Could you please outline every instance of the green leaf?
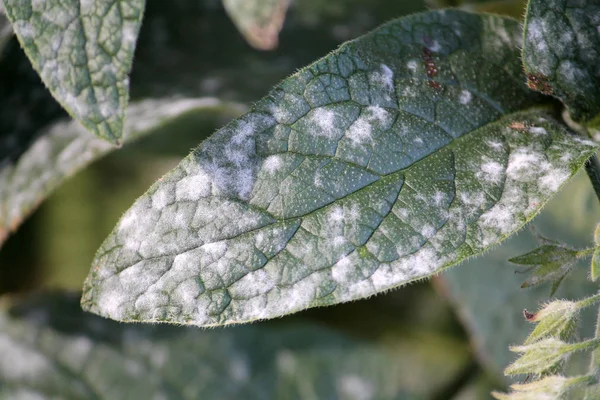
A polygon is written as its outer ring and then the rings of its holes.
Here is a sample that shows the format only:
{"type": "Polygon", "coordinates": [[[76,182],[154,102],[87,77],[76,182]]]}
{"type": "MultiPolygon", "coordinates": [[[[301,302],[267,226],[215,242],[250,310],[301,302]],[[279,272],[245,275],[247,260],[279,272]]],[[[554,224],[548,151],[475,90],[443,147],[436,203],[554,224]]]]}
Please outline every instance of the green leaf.
{"type": "Polygon", "coordinates": [[[278,36],[284,23],[286,11],[289,4],[289,0],[223,0],[223,4],[226,10],[240,31],[245,37],[249,44],[258,49],[265,50],[271,50],[277,47],[278,41],[278,36]]]}
{"type": "Polygon", "coordinates": [[[549,282],[553,283],[550,295],[552,297],[558,287],[565,277],[571,272],[572,268],[580,256],[580,252],[561,244],[545,244],[540,247],[523,255],[509,259],[509,262],[520,265],[532,265],[533,271],[520,287],[524,288],[549,282]]]}
{"type": "Polygon", "coordinates": [[[411,375],[410,360],[391,346],[363,340],[352,339],[310,323],[294,322],[203,331],[193,328],[162,326],[126,326],[81,312],[77,297],[39,296],[0,315],[0,397],[9,399],[26,398],[105,399],[307,399],[412,399],[416,397],[402,387],[405,374],[411,375]]]}
{"type": "Polygon", "coordinates": [[[310,307],[326,305],[362,298],[436,273],[490,247],[523,226],[596,149],[596,144],[570,136],[542,109],[527,109],[540,99],[525,87],[516,44],[520,35],[519,24],[512,20],[453,11],[418,14],[392,22],[367,35],[351,42],[283,82],[266,98],[256,103],[252,111],[216,133],[156,184],[132,206],[100,249],[84,288],[83,308],[122,321],[160,321],[200,325],[215,325],[275,317],[310,307]]]}
{"type": "Polygon", "coordinates": [[[574,121],[587,121],[600,116],[600,60],[600,3],[595,0],[570,1],[566,0],[530,0],[527,8],[523,52],[523,60],[530,87],[544,93],[554,95],[563,101],[568,107],[574,121]]]}
{"type": "Polygon", "coordinates": [[[132,66],[134,50],[145,4],[144,0],[94,0],[86,1],[72,0],[62,1],[4,0],[5,10],[26,53],[47,87],[66,110],[94,134],[114,144],[119,144],[123,134],[125,110],[128,102],[129,80],[128,75],[132,66]]]}
{"type": "MultiPolygon", "coordinates": [[[[63,120],[48,127],[35,138],[29,147],[16,159],[5,162],[0,168],[0,247],[5,238],[18,227],[24,218],[34,210],[42,200],[73,174],[114,149],[109,143],[90,134],[75,121],[67,121],[63,120]]],[[[165,99],[151,99],[134,102],[128,107],[123,139],[127,143],[149,134],[191,113],[226,110],[239,110],[244,107],[234,103],[222,102],[213,98],[184,98],[178,99],[169,98],[165,99]]]]}
{"type": "MultiPolygon", "coordinates": [[[[485,256],[471,260],[458,268],[450,269],[438,277],[435,281],[451,299],[475,346],[475,353],[484,366],[496,373],[498,377],[502,377],[502,370],[516,358],[508,349],[510,345],[524,342],[532,330],[532,324],[523,317],[523,309],[534,309],[549,299],[547,288],[540,286],[524,289],[519,288],[523,279],[522,275],[514,273],[514,266],[507,261],[512,256],[525,252],[538,246],[536,239],[529,230],[524,230],[485,256]]],[[[544,209],[535,221],[536,226],[546,235],[583,247],[589,244],[596,224],[600,217],[600,206],[585,174],[579,174],[576,179],[569,183],[544,209]]],[[[598,293],[598,285],[588,281],[588,271],[584,263],[580,261],[580,268],[575,268],[572,274],[563,283],[557,293],[558,298],[579,299],[598,293]]],[[[579,337],[592,337],[596,324],[595,309],[582,310],[579,337]]],[[[568,364],[570,374],[586,374],[589,364],[589,357],[575,355],[568,364]]]]}

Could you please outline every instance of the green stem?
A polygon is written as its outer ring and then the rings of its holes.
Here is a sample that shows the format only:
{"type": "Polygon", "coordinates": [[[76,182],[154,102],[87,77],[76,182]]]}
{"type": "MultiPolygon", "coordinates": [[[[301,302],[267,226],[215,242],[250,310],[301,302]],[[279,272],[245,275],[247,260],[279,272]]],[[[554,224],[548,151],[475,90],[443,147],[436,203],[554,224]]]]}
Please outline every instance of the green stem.
{"type": "Polygon", "coordinates": [[[586,161],[585,165],[585,169],[592,184],[592,186],[600,202],[600,161],[595,153],[591,158],[586,161]]]}
{"type": "Polygon", "coordinates": [[[600,346],[600,337],[594,337],[594,338],[586,340],[582,342],[572,344],[567,346],[568,352],[572,352],[591,349],[594,348],[594,352],[596,351],[595,347],[596,348],[600,346]]]}
{"type": "MultiPolygon", "coordinates": [[[[577,302],[577,305],[579,309],[581,309],[586,308],[595,304],[599,301],[600,301],[600,292],[596,294],[584,299],[577,302]]],[[[596,335],[596,337],[600,337],[600,333],[599,335],[597,330],[596,335]]]]}
{"type": "MultiPolygon", "coordinates": [[[[600,378],[600,346],[592,351],[590,367],[589,371],[590,375],[595,376],[597,382],[600,378]]],[[[595,338],[598,339],[600,338],[600,309],[599,309],[596,326],[595,334],[595,338]]]]}
{"type": "Polygon", "coordinates": [[[589,256],[592,255],[597,248],[598,247],[590,247],[592,248],[588,248],[582,249],[577,251],[576,257],[579,258],[584,258],[589,256]]]}

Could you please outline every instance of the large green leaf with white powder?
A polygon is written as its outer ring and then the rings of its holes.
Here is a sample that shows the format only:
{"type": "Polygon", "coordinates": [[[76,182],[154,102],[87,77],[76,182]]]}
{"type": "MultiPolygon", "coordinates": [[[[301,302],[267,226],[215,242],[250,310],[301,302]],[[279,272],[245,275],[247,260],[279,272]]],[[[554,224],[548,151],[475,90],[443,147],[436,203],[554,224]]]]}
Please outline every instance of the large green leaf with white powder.
{"type": "Polygon", "coordinates": [[[455,10],[420,14],[393,21],[334,52],[282,82],[249,112],[213,135],[156,184],[129,209],[100,249],[84,287],[83,308],[121,321],[157,321],[201,325],[218,325],[274,317],[304,309],[362,298],[428,276],[481,252],[513,233],[534,216],[552,194],[577,171],[597,146],[570,136],[546,109],[534,107],[545,100],[525,86],[517,46],[522,35],[517,21],[494,16],[479,16],[455,10]]]}
{"type": "Polygon", "coordinates": [[[600,117],[600,3],[596,0],[530,0],[527,9],[523,53],[523,61],[530,87],[559,98],[567,105],[572,116],[577,121],[588,121],[600,117]]]}
{"type": "Polygon", "coordinates": [[[92,132],[114,144],[119,144],[123,132],[124,114],[129,98],[129,75],[132,65],[134,51],[146,0],[70,0],[64,1],[4,0],[5,10],[26,53],[48,88],[65,109],[92,132]]]}

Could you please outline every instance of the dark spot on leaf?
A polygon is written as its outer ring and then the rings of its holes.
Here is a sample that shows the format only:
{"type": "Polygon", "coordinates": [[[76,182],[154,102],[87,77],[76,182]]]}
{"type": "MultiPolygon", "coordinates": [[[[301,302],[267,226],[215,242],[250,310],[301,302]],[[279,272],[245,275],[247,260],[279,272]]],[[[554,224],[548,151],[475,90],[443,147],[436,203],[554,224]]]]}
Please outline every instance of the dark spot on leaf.
{"type": "Polygon", "coordinates": [[[541,93],[549,95],[553,94],[553,89],[549,83],[548,77],[542,74],[531,74],[530,72],[527,76],[527,81],[528,87],[534,90],[541,92],[541,93]]]}
{"type": "MultiPolygon", "coordinates": [[[[430,50],[428,48],[424,47],[422,51],[422,58],[424,63],[426,74],[428,78],[433,79],[437,76],[438,72],[438,68],[435,63],[435,61],[430,50]]],[[[428,83],[431,88],[437,89],[441,89],[441,84],[431,79],[428,83]]]]}
{"type": "Polygon", "coordinates": [[[438,70],[436,66],[431,52],[428,48],[424,47],[422,51],[422,57],[424,62],[426,73],[429,78],[432,78],[436,76],[438,72],[438,70]]]}

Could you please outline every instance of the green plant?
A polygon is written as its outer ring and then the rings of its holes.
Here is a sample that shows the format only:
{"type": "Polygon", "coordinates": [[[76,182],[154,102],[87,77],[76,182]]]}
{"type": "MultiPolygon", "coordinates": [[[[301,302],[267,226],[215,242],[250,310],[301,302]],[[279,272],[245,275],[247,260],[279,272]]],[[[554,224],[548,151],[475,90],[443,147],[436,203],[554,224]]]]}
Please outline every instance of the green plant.
{"type": "MultiPolygon", "coordinates": [[[[218,326],[274,318],[305,309],[357,300],[428,277],[484,252],[516,233],[581,169],[585,169],[600,199],[600,165],[595,155],[600,116],[600,5],[591,0],[577,2],[530,0],[523,28],[517,20],[492,14],[476,14],[454,9],[424,12],[396,19],[348,43],[285,79],[246,112],[209,137],[135,202],[99,249],[83,287],[82,309],[121,322],[161,322],[181,325],[218,326]]],[[[38,125],[7,116],[6,152],[0,172],[0,239],[4,239],[66,177],[117,146],[158,130],[166,130],[183,118],[209,110],[232,115],[245,108],[234,98],[200,98],[175,85],[157,91],[163,96],[129,94],[129,76],[145,5],[143,0],[46,1],[4,0],[5,11],[21,44],[45,85],[75,121],[47,123],[62,114],[55,104],[42,107],[46,114],[38,125]]],[[[526,319],[539,323],[525,344],[512,349],[524,354],[507,369],[506,374],[530,374],[530,383],[513,385],[512,393],[494,395],[506,399],[562,398],[582,389],[590,399],[598,393],[599,330],[592,339],[573,341],[580,311],[597,303],[597,293],[578,301],[555,300],[526,319]],[[569,378],[565,369],[567,355],[584,349],[593,352],[590,370],[569,378]]],[[[135,366],[115,374],[140,375],[146,360],[168,397],[199,397],[204,383],[186,386],[181,377],[168,375],[164,363],[151,361],[158,351],[149,344],[165,336],[192,335],[182,328],[136,330],[144,346],[127,341],[127,328],[112,328],[118,337],[85,339],[82,352],[114,355],[124,351],[135,366]]],[[[523,287],[551,281],[553,295],[580,259],[592,256],[591,280],[598,277],[598,246],[578,251],[560,242],[542,238],[542,247],[510,261],[533,268],[523,287]]],[[[274,48],[289,2],[274,1],[224,2],[225,8],[252,45],[264,49],[274,48]]],[[[382,349],[372,349],[369,359],[349,363],[337,387],[339,397],[363,398],[400,396],[402,388],[392,383],[394,374],[375,368],[361,370],[366,364],[395,366],[382,349]]],[[[23,352],[40,336],[66,349],[63,371],[78,367],[77,348],[50,329],[57,321],[33,321],[38,302],[0,320],[13,339],[0,342],[0,350],[18,357],[10,342],[25,333],[23,352]]],[[[211,396],[328,397],[329,391],[307,394],[299,382],[282,387],[260,386],[207,391],[211,396]]],[[[255,353],[274,353],[279,373],[293,375],[304,362],[335,374],[320,358],[301,361],[284,351],[296,342],[282,341],[255,353]]],[[[111,388],[110,379],[88,376],[66,396],[124,397],[125,383],[111,388]]],[[[68,386],[58,371],[52,390],[18,385],[35,379],[2,367],[8,395],[24,390],[59,391],[68,386]]],[[[248,382],[248,361],[233,359],[227,380],[248,382]]],[[[197,351],[209,357],[212,346],[229,351],[216,335],[208,336],[197,351]]],[[[163,351],[169,361],[185,357],[172,341],[165,341],[163,351]]],[[[252,342],[231,333],[231,343],[244,348],[252,342]]],[[[22,101],[21,91],[7,89],[5,99],[22,101]]],[[[74,314],[67,326],[86,320],[86,315],[74,314]]],[[[306,375],[303,379],[319,388],[319,377],[306,375]]],[[[362,349],[348,341],[349,357],[362,349]]],[[[42,353],[55,351],[42,341],[38,347],[42,353]]],[[[267,363],[266,378],[276,368],[267,363]]],[[[159,390],[132,386],[131,391],[159,390]]],[[[262,334],[247,328],[248,337],[262,334]]],[[[41,358],[35,368],[47,369],[41,358]]]]}

